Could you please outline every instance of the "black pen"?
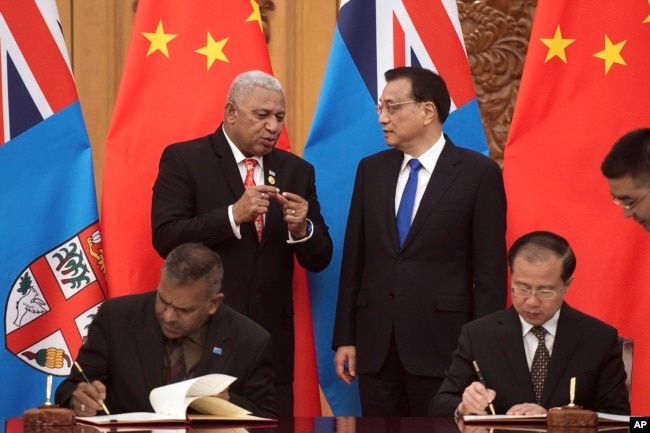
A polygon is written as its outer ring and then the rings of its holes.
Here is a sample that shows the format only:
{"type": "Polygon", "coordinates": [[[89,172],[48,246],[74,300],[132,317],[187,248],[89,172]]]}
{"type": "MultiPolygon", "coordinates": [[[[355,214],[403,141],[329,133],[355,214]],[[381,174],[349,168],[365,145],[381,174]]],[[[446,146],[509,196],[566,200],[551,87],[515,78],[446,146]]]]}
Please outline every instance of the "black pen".
{"type": "MultiPolygon", "coordinates": [[[[86,383],[91,384],[90,380],[89,379],[85,374],[81,367],[76,360],[75,362],[74,360],[74,364],[78,371],[80,372],[84,379],[86,383]]],[[[102,401],[102,408],[106,415],[110,415],[110,413],[107,408],[105,404],[102,401]]]]}
{"type": "MultiPolygon", "coordinates": [[[[473,364],[474,368],[478,378],[480,382],[486,389],[487,391],[487,386],[483,377],[481,373],[477,362],[474,359],[473,364]]],[[[492,415],[496,415],[496,413],[494,407],[492,403],[489,403],[488,405],[492,415]]]]}

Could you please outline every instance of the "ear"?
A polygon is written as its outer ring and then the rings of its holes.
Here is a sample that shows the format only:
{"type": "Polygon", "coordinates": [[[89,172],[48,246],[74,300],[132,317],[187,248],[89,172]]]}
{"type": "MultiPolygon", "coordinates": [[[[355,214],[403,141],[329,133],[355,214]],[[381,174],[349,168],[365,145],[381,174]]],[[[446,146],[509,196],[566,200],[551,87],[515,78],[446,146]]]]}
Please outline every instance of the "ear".
{"type": "Polygon", "coordinates": [[[439,121],[436,108],[434,103],[430,101],[428,101],[423,103],[424,105],[424,109],[425,119],[424,117],[425,124],[428,124],[434,121],[439,121]]]}
{"type": "Polygon", "coordinates": [[[224,109],[224,121],[225,121],[231,124],[234,123],[235,120],[237,116],[237,108],[234,103],[230,102],[227,102],[224,109]]]}
{"type": "Polygon", "coordinates": [[[212,298],[210,299],[209,314],[211,315],[215,313],[220,305],[222,303],[225,296],[222,292],[220,292],[212,298]]]}

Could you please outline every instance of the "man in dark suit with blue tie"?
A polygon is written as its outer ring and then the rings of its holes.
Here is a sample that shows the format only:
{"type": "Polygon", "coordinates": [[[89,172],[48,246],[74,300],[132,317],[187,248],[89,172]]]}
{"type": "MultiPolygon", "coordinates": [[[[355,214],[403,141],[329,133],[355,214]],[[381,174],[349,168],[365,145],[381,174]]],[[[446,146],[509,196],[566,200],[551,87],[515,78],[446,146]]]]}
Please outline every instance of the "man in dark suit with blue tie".
{"type": "Polygon", "coordinates": [[[506,236],[506,199],[500,167],[493,161],[474,151],[458,147],[441,131],[450,109],[450,97],[443,79],[432,71],[417,67],[402,67],[385,72],[386,84],[378,105],[379,120],[389,149],[363,159],[359,162],[347,225],[332,346],[336,351],[334,362],[338,377],[349,383],[358,375],[363,415],[373,416],[425,416],[428,405],[441,384],[462,326],[469,321],[505,307],[507,290],[506,236]]]}

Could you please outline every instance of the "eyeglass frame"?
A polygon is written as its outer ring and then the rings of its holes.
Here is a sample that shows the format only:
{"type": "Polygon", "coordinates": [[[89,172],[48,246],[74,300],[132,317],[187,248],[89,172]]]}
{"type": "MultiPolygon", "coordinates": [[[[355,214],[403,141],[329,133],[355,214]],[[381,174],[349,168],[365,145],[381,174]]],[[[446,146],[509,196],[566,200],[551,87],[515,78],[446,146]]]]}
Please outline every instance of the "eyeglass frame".
{"type": "Polygon", "coordinates": [[[650,193],[650,189],[647,189],[645,193],[640,197],[630,204],[625,204],[620,198],[613,195],[612,196],[612,202],[617,206],[621,207],[623,210],[628,211],[632,210],[635,207],[650,193]]]}
{"type": "Polygon", "coordinates": [[[410,100],[412,101],[397,102],[391,103],[386,103],[385,105],[380,102],[376,105],[377,113],[380,117],[385,109],[388,114],[393,115],[397,107],[408,104],[415,103],[421,103],[425,101],[410,100]]]}
{"type": "Polygon", "coordinates": [[[558,289],[542,288],[543,289],[527,288],[517,287],[511,286],[511,291],[514,296],[527,299],[533,296],[540,300],[549,300],[554,299],[563,288],[566,288],[566,285],[565,285],[558,289]],[[527,292],[527,294],[522,293],[520,291],[527,292]],[[518,290],[520,293],[515,292],[518,290]],[[540,293],[542,296],[540,297],[540,293]]]}

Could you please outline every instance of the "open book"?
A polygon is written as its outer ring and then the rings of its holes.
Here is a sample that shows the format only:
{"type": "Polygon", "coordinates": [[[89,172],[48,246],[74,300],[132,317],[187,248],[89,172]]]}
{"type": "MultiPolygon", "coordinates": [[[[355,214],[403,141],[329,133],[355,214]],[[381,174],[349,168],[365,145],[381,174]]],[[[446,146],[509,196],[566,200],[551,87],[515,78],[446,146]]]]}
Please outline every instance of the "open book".
{"type": "Polygon", "coordinates": [[[222,374],[210,374],[155,388],[150,392],[149,399],[155,412],[135,412],[87,417],[77,417],[77,421],[97,425],[126,424],[173,423],[183,423],[197,421],[272,421],[271,419],[254,416],[249,411],[221,398],[214,396],[227,389],[237,378],[222,374]],[[189,408],[193,409],[191,414],[187,412],[189,408]]]}
{"type": "MultiPolygon", "coordinates": [[[[546,422],[546,414],[542,414],[538,415],[466,415],[462,416],[463,421],[467,423],[480,423],[484,424],[491,423],[506,423],[510,422],[517,423],[542,422],[546,422]]],[[[598,423],[629,423],[630,416],[624,415],[620,415],[598,412],[598,423]]]]}

